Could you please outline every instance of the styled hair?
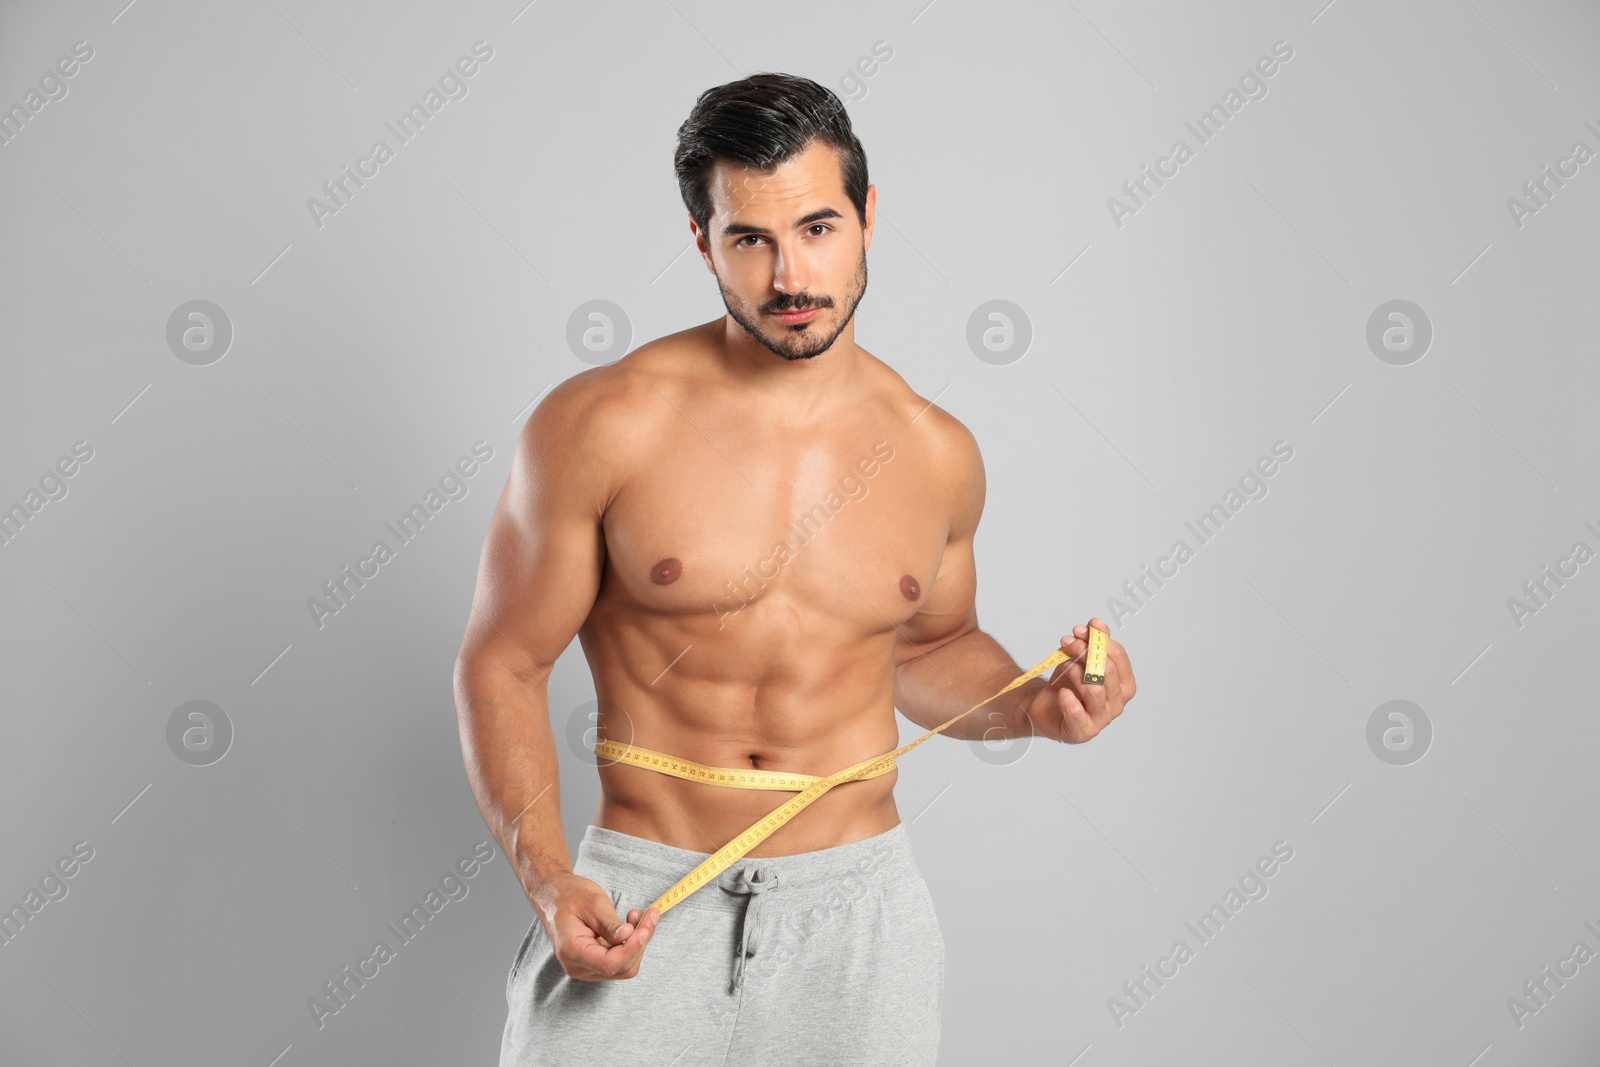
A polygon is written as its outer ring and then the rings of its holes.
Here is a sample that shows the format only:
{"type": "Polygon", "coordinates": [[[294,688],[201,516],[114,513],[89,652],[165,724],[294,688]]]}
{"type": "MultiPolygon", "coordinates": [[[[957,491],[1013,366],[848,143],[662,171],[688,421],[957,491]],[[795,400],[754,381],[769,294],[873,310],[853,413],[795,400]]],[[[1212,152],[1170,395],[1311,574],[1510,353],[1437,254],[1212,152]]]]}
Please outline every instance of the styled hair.
{"type": "Polygon", "coordinates": [[[713,205],[709,187],[711,170],[718,160],[762,171],[772,170],[818,141],[835,148],[840,163],[843,186],[864,227],[868,181],[867,159],[842,101],[833,91],[808,78],[775,72],[760,72],[704,91],[679,129],[674,164],[683,202],[703,233],[708,234],[713,205]]]}

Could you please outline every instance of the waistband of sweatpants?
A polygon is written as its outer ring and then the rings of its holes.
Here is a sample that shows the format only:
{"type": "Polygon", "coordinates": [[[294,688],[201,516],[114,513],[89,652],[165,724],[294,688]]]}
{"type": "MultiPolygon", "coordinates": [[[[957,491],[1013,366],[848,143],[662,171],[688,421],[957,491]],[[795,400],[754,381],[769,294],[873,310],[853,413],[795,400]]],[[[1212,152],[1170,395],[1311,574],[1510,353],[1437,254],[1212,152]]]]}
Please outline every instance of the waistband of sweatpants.
{"type": "MultiPolygon", "coordinates": [[[[776,879],[772,903],[786,907],[811,905],[842,893],[848,899],[920,879],[905,824],[901,823],[877,835],[821,850],[777,856],[744,857],[675,906],[740,910],[748,903],[748,892],[740,883],[749,877],[776,879]]],[[[621,890],[625,907],[645,907],[710,855],[591,825],[580,842],[579,857],[585,868],[581,873],[611,890],[621,890]]]]}

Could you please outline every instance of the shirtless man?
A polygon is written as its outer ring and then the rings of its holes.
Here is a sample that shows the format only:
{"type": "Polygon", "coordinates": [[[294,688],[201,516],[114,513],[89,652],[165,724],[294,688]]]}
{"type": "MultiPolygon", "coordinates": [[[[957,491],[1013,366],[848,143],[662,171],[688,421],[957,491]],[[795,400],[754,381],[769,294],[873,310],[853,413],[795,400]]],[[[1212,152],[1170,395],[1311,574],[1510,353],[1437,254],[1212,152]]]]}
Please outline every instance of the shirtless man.
{"type": "MultiPolygon", "coordinates": [[[[930,729],[993,694],[1024,671],[976,622],[973,541],[986,491],[980,454],[970,431],[854,342],[853,315],[864,291],[876,202],[859,145],[838,97],[809,79],[763,73],[705,92],[679,133],[677,167],[697,247],[719,286],[728,315],[660,339],[561,382],[528,418],[485,541],[475,603],[454,672],[461,740],[473,794],[537,913],[509,974],[501,1064],[933,1064],[938,1050],[944,945],[892,794],[897,772],[838,786],[663,918],[646,903],[793,794],[721,788],[601,759],[599,809],[573,864],[559,818],[558,760],[549,720],[547,678],[576,633],[594,678],[602,736],[708,765],[828,774],[898,746],[895,708],[930,729]]],[[[1079,657],[1007,694],[947,731],[963,739],[1037,736],[1077,744],[1098,735],[1135,693],[1126,651],[1110,641],[1104,685],[1085,685],[1079,657]]],[[[1084,652],[1087,626],[1060,638],[1070,657],[1084,652]]]]}

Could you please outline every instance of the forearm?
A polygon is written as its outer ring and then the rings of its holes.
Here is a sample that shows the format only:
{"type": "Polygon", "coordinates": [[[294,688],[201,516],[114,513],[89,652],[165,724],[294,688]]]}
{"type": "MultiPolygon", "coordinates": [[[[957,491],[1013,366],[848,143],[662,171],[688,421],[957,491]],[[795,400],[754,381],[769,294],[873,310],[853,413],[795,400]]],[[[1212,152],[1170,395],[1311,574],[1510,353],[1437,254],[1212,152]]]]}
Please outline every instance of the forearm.
{"type": "MultiPolygon", "coordinates": [[[[1024,671],[991,636],[976,628],[953,641],[901,665],[896,672],[895,704],[909,719],[931,730],[1000,690],[1024,671]]],[[[969,740],[1027,736],[1034,732],[1023,708],[1033,695],[1045,686],[1046,678],[1034,678],[972,712],[945,731],[945,736],[969,740]]]]}
{"type": "Polygon", "coordinates": [[[558,761],[548,713],[548,691],[543,681],[532,680],[499,666],[470,667],[458,662],[454,682],[462,751],[470,785],[488,827],[512,865],[530,901],[543,913],[552,881],[573,871],[561,823],[558,761]]]}

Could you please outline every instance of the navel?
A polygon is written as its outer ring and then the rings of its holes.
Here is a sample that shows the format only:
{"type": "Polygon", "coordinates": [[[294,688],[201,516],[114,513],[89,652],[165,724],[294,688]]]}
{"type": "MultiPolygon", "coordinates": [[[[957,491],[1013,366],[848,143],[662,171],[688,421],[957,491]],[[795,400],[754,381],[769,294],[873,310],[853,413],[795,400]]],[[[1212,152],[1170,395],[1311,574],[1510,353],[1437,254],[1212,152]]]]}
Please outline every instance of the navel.
{"type": "Polygon", "coordinates": [[[673,557],[669,557],[661,560],[651,569],[650,576],[652,582],[659,585],[667,585],[678,579],[682,571],[682,565],[680,559],[673,557]]]}
{"type": "Polygon", "coordinates": [[[901,577],[899,585],[901,593],[907,600],[916,601],[920,595],[920,587],[915,578],[908,574],[901,577]]]}

